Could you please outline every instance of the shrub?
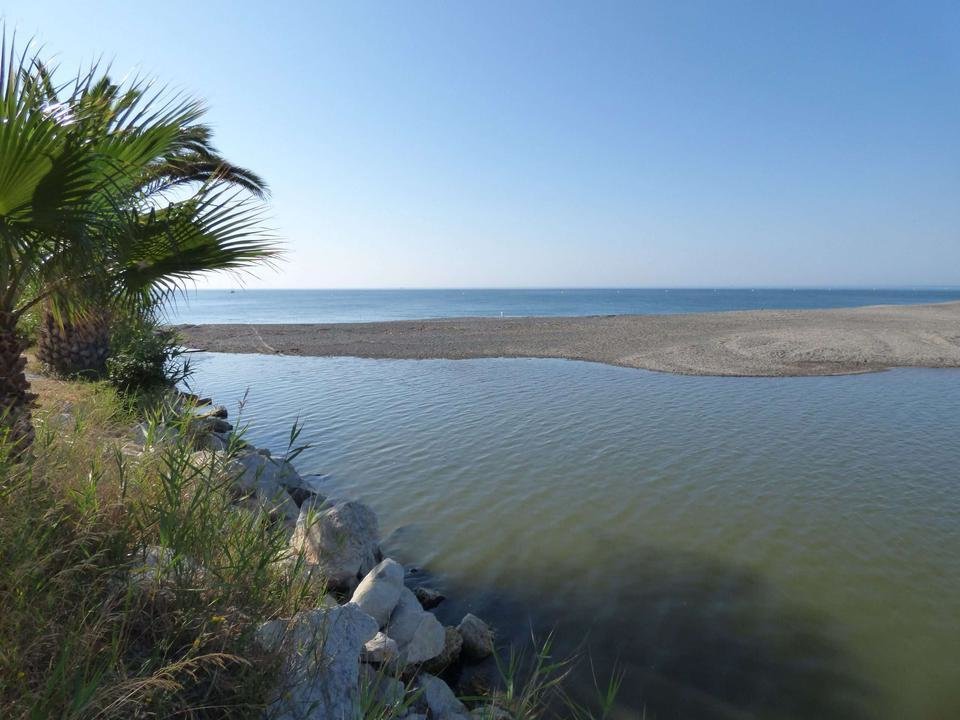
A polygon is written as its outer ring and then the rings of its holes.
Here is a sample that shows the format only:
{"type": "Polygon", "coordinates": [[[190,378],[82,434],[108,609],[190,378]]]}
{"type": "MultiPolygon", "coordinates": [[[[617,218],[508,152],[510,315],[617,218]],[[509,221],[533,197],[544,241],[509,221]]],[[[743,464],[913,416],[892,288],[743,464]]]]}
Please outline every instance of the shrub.
{"type": "Polygon", "coordinates": [[[119,323],[114,331],[111,343],[113,349],[107,361],[107,377],[110,383],[124,392],[137,392],[173,385],[189,376],[190,372],[189,361],[185,358],[186,350],[180,345],[177,333],[160,325],[157,321],[149,318],[135,318],[119,323]]]}

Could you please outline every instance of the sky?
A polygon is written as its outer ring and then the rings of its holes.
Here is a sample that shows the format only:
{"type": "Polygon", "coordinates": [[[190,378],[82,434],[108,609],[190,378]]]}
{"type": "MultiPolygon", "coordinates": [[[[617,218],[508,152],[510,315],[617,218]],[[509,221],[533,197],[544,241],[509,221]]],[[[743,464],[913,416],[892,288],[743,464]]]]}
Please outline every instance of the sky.
{"type": "MultiPolygon", "coordinates": [[[[217,2],[202,0],[146,3],[7,0],[2,11],[8,25],[42,42],[46,53],[70,71],[100,55],[111,62],[116,77],[140,72],[207,100],[217,146],[228,159],[260,172],[272,187],[270,221],[288,249],[281,266],[241,280],[246,287],[360,288],[365,287],[691,287],[960,285],[960,2],[527,2],[217,2]]],[[[214,277],[200,286],[236,287],[239,278],[214,277]]]]}

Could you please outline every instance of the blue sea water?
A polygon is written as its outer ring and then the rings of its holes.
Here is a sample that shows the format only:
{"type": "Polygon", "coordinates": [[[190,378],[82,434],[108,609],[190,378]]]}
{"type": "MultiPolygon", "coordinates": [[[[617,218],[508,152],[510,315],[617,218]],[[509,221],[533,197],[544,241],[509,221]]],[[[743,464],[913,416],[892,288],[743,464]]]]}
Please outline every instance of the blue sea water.
{"type": "Polygon", "coordinates": [[[960,288],[840,289],[746,289],[473,289],[379,290],[200,290],[187,292],[168,315],[170,322],[181,324],[244,323],[335,323],[454,317],[578,316],[625,314],[660,314],[763,309],[804,309],[943,302],[960,300],[960,288]]]}

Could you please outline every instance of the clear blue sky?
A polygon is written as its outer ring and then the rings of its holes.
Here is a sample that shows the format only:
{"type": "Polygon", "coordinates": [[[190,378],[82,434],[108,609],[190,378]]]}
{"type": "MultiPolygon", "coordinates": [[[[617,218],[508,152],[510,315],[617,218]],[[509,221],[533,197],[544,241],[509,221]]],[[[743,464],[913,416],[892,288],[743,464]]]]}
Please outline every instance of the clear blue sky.
{"type": "Polygon", "coordinates": [[[745,286],[960,284],[960,2],[380,2],[99,2],[7,0],[2,12],[24,34],[36,34],[66,67],[103,53],[119,74],[137,68],[208,99],[220,149],[230,158],[262,173],[272,185],[275,225],[290,244],[289,260],[278,273],[263,273],[252,287],[745,286]]]}

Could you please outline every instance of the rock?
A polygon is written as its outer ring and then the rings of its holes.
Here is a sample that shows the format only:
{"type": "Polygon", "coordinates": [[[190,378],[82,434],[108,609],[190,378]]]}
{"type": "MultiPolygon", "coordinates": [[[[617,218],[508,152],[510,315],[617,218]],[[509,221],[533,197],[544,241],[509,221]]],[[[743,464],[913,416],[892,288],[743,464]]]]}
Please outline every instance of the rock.
{"type": "Polygon", "coordinates": [[[463,639],[463,652],[465,656],[473,660],[482,660],[494,653],[494,635],[490,627],[479,618],[471,614],[466,614],[457,628],[463,639]]]}
{"type": "Polygon", "coordinates": [[[417,687],[420,693],[416,702],[416,708],[426,710],[429,717],[435,720],[451,720],[461,715],[466,715],[467,709],[444,681],[428,673],[422,673],[418,676],[417,687]]]}
{"type": "Polygon", "coordinates": [[[238,490],[247,496],[247,504],[253,509],[263,511],[293,528],[300,514],[300,509],[286,490],[283,479],[299,478],[292,466],[287,463],[279,463],[256,453],[246,453],[230,461],[225,470],[232,475],[234,483],[238,490]]]}
{"type": "Polygon", "coordinates": [[[222,419],[227,419],[229,414],[226,407],[221,405],[213,406],[213,409],[203,414],[206,416],[222,419]]]}
{"type": "Polygon", "coordinates": [[[385,626],[398,602],[403,585],[404,571],[402,565],[389,558],[384,560],[372,569],[364,578],[353,594],[351,600],[362,610],[378,621],[379,628],[385,626]]]}
{"type": "Polygon", "coordinates": [[[197,418],[193,423],[196,431],[200,432],[215,433],[226,433],[232,431],[234,428],[232,424],[225,420],[212,415],[205,415],[197,418]]]}
{"type": "Polygon", "coordinates": [[[390,617],[385,629],[388,635],[393,638],[402,646],[412,640],[420,623],[421,616],[424,612],[412,591],[405,586],[401,588],[397,604],[390,617]]]}
{"type": "Polygon", "coordinates": [[[359,501],[344,501],[327,508],[316,502],[308,502],[301,506],[291,542],[293,552],[303,552],[306,562],[319,566],[330,588],[336,590],[352,591],[357,585],[359,580],[379,562],[379,529],[377,517],[369,507],[359,501]]]}
{"type": "Polygon", "coordinates": [[[359,687],[362,709],[368,710],[363,717],[394,717],[402,714],[402,709],[406,693],[406,687],[401,681],[384,673],[383,669],[379,670],[367,665],[361,665],[359,673],[359,687]]]}
{"type": "Polygon", "coordinates": [[[302,488],[287,488],[287,490],[295,504],[300,508],[307,501],[312,501],[322,502],[324,498],[314,491],[302,488]]]}
{"type": "Polygon", "coordinates": [[[451,666],[456,663],[459,658],[463,642],[461,636],[455,627],[444,627],[444,645],[440,654],[424,663],[423,669],[431,674],[438,675],[451,666]]]}
{"type": "Polygon", "coordinates": [[[459,695],[471,697],[491,696],[503,690],[504,682],[503,675],[497,664],[495,657],[492,656],[475,664],[465,664],[461,666],[456,683],[456,690],[459,695]]]}
{"type": "Polygon", "coordinates": [[[400,654],[399,660],[402,665],[419,664],[436,657],[443,651],[445,638],[443,627],[433,614],[423,610],[412,591],[404,586],[401,590],[398,602],[385,628],[385,632],[398,643],[400,654]]]}
{"type": "Polygon", "coordinates": [[[240,454],[234,461],[236,470],[238,474],[237,483],[244,487],[251,487],[258,483],[268,483],[274,485],[279,485],[286,489],[295,488],[311,490],[310,486],[303,480],[292,464],[284,460],[276,460],[258,451],[251,451],[240,454]]]}
{"type": "Polygon", "coordinates": [[[376,621],[349,603],[335,608],[314,610],[300,613],[289,620],[275,620],[262,624],[257,632],[258,641],[267,651],[280,652],[284,657],[279,682],[266,715],[273,720],[306,720],[310,718],[322,718],[351,720],[358,716],[359,657],[364,643],[377,633],[376,621]]]}
{"type": "Polygon", "coordinates": [[[158,423],[139,422],[132,430],[132,435],[133,441],[145,447],[174,443],[178,441],[180,436],[178,429],[174,426],[170,426],[158,423]]]}
{"type": "Polygon", "coordinates": [[[437,618],[431,613],[423,611],[420,621],[412,639],[405,645],[400,648],[400,662],[405,665],[414,665],[423,663],[438,656],[444,650],[445,636],[444,628],[437,618]]]}
{"type": "Polygon", "coordinates": [[[375,636],[366,642],[364,646],[364,650],[360,657],[363,662],[383,664],[388,663],[397,658],[399,654],[397,642],[382,632],[378,632],[375,636]]]}
{"type": "Polygon", "coordinates": [[[210,433],[201,436],[196,439],[193,445],[200,450],[225,451],[229,446],[229,439],[227,436],[215,433],[210,433]]]}
{"type": "Polygon", "coordinates": [[[440,604],[446,597],[438,591],[428,587],[417,587],[414,591],[416,597],[423,609],[428,610],[433,608],[440,604]]]}

